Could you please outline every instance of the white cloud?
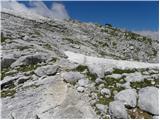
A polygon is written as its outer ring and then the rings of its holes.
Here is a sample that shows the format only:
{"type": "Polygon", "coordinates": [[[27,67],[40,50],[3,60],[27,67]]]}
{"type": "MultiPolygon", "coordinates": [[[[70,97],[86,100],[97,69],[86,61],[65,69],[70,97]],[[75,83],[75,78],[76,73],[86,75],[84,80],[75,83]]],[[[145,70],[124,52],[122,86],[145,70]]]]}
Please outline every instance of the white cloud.
{"type": "Polygon", "coordinates": [[[8,1],[3,1],[2,4],[2,9],[4,8],[20,12],[27,12],[39,14],[39,15],[51,18],[52,19],[58,19],[62,20],[65,19],[69,19],[69,16],[66,10],[64,5],[63,4],[54,2],[52,5],[51,9],[48,8],[43,2],[39,1],[30,1],[29,4],[31,7],[27,7],[23,4],[18,2],[15,0],[12,0],[8,1]]]}

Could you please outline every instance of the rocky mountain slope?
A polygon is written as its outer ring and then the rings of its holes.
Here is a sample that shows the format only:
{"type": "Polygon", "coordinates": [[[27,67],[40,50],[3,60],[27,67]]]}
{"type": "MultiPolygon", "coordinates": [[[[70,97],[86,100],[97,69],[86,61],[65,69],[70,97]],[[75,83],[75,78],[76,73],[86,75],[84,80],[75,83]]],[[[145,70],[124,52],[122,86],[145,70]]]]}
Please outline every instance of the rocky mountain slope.
{"type": "Polygon", "coordinates": [[[1,45],[2,49],[1,62],[1,90],[2,112],[2,118],[86,118],[156,118],[159,116],[158,103],[159,79],[158,56],[159,52],[158,47],[159,42],[137,34],[126,31],[122,31],[109,25],[103,26],[91,23],[84,23],[73,20],[69,20],[61,21],[48,19],[38,15],[34,16],[26,14],[18,14],[13,11],[5,11],[1,12],[1,45]]]}

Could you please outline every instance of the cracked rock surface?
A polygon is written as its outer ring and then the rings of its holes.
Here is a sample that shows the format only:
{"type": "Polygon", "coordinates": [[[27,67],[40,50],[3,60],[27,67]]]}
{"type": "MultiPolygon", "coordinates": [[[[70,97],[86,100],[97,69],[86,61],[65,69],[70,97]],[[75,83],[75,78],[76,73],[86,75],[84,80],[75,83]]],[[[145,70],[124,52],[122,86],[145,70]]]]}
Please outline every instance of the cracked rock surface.
{"type": "Polygon", "coordinates": [[[8,10],[6,11],[1,11],[1,21],[2,25],[1,36],[1,47],[3,52],[1,54],[1,92],[2,110],[1,118],[16,119],[54,119],[59,118],[74,119],[87,119],[91,118],[108,119],[122,118],[139,119],[148,118],[150,119],[159,117],[158,100],[159,83],[158,46],[159,42],[143,36],[116,28],[107,26],[102,26],[91,23],[84,23],[74,20],[66,20],[62,21],[54,20],[38,16],[30,16],[22,14],[17,14],[8,10]]]}

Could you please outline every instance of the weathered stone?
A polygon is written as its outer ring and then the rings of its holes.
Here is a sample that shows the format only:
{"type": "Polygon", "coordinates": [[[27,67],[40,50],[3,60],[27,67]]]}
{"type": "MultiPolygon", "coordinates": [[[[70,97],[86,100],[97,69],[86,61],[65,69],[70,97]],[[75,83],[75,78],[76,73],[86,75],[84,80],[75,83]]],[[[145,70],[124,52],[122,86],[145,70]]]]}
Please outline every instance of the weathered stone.
{"type": "Polygon", "coordinates": [[[153,119],[159,119],[159,116],[153,116],[153,119]]]}
{"type": "Polygon", "coordinates": [[[47,76],[56,74],[57,70],[58,70],[58,66],[56,65],[49,65],[45,66],[39,67],[33,72],[36,72],[34,73],[40,77],[46,75],[47,75],[47,76]]]}
{"type": "Polygon", "coordinates": [[[87,79],[82,79],[78,80],[78,85],[83,87],[87,87],[87,86],[89,82],[87,79]]]}
{"type": "Polygon", "coordinates": [[[158,109],[159,104],[159,100],[158,98],[159,94],[158,90],[159,92],[158,88],[154,87],[146,87],[139,90],[139,95],[138,104],[139,108],[152,114],[157,115],[159,114],[159,107],[158,109]]]}
{"type": "Polygon", "coordinates": [[[15,62],[16,59],[13,57],[13,54],[12,56],[8,55],[9,56],[5,55],[7,56],[3,56],[1,63],[1,67],[2,69],[5,68],[11,67],[9,66],[14,62],[15,62]]]}
{"type": "Polygon", "coordinates": [[[77,87],[77,91],[80,92],[84,92],[84,87],[77,87]]]}
{"type": "Polygon", "coordinates": [[[11,66],[13,68],[17,66],[26,65],[31,65],[39,63],[44,62],[48,60],[49,60],[49,55],[47,54],[41,53],[37,53],[33,55],[31,55],[23,56],[16,60],[11,66]]]}
{"type": "Polygon", "coordinates": [[[137,94],[135,89],[125,89],[127,90],[123,90],[116,94],[114,97],[115,100],[118,100],[122,102],[126,105],[130,107],[135,107],[136,106],[137,98],[137,94]]]}
{"type": "Polygon", "coordinates": [[[107,108],[109,108],[105,105],[101,104],[96,104],[96,108],[101,112],[106,113],[107,112],[107,108]]]}
{"type": "Polygon", "coordinates": [[[122,74],[126,76],[125,81],[130,82],[134,82],[139,81],[139,82],[144,80],[144,76],[140,73],[139,72],[135,72],[135,73],[126,74],[122,74]]]}
{"type": "Polygon", "coordinates": [[[20,77],[18,80],[18,84],[22,84],[31,78],[29,77],[31,76],[22,76],[24,77],[20,77]]]}
{"type": "Polygon", "coordinates": [[[64,80],[65,81],[69,83],[75,84],[77,81],[85,77],[83,76],[85,75],[83,75],[78,72],[65,72],[61,74],[63,75],[62,76],[64,80]]]}
{"type": "Polygon", "coordinates": [[[65,108],[63,112],[57,116],[59,117],[57,118],[60,118],[63,119],[61,118],[66,119],[78,119],[83,118],[83,114],[84,115],[80,110],[73,106],[68,106],[70,107],[65,108]]]}
{"type": "Polygon", "coordinates": [[[111,95],[111,91],[108,89],[106,88],[104,88],[101,90],[101,94],[106,96],[108,99],[111,95]]]}
{"type": "Polygon", "coordinates": [[[114,101],[110,103],[109,106],[109,113],[112,119],[128,119],[129,118],[128,115],[127,111],[123,103],[119,101],[114,101]]]}
{"type": "Polygon", "coordinates": [[[122,75],[118,74],[111,74],[113,75],[108,75],[107,78],[119,79],[122,78],[122,75]]]}
{"type": "Polygon", "coordinates": [[[98,78],[94,81],[98,84],[103,83],[103,80],[100,78],[98,78]]]}

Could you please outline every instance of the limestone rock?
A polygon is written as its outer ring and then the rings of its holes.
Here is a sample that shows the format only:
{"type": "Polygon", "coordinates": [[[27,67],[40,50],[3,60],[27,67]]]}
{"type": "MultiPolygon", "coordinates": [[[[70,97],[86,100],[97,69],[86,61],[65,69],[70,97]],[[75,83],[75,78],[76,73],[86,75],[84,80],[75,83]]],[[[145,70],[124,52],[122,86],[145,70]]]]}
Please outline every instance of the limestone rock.
{"type": "Polygon", "coordinates": [[[159,95],[158,88],[154,87],[146,87],[139,90],[139,95],[138,104],[139,108],[152,114],[157,115],[159,114],[159,107],[158,109],[159,104],[158,97],[159,95]]]}
{"type": "Polygon", "coordinates": [[[84,92],[84,87],[77,87],[77,91],[80,92],[84,92]]]}
{"type": "Polygon", "coordinates": [[[17,60],[12,56],[4,56],[2,59],[1,64],[1,68],[5,68],[10,67],[11,64],[17,60]]]}
{"type": "Polygon", "coordinates": [[[105,88],[104,87],[101,91],[101,94],[104,95],[109,95],[110,96],[111,95],[111,91],[109,89],[105,88]]]}
{"type": "Polygon", "coordinates": [[[58,66],[56,65],[49,65],[45,66],[39,67],[33,72],[36,72],[34,73],[40,77],[46,75],[47,75],[47,76],[56,74],[57,70],[58,70],[58,66]]]}
{"type": "Polygon", "coordinates": [[[98,84],[103,83],[103,80],[100,78],[98,78],[94,81],[98,84]]]}
{"type": "Polygon", "coordinates": [[[87,86],[89,82],[87,79],[82,79],[78,80],[78,85],[83,87],[87,87],[87,86]]]}
{"type": "Polygon", "coordinates": [[[108,108],[106,105],[100,104],[96,104],[96,108],[101,112],[106,113],[108,108]]]}
{"type": "Polygon", "coordinates": [[[109,113],[112,119],[128,119],[129,118],[128,115],[127,111],[123,103],[119,101],[114,101],[110,103],[109,106],[109,113]]]}
{"type": "Polygon", "coordinates": [[[83,76],[85,75],[83,75],[78,72],[65,72],[61,74],[63,75],[62,76],[64,80],[65,81],[69,83],[75,84],[77,81],[85,77],[83,76]]]}
{"type": "Polygon", "coordinates": [[[125,89],[127,90],[123,90],[116,94],[114,97],[115,100],[118,100],[122,102],[126,105],[130,107],[135,107],[136,106],[137,98],[137,94],[135,89],[125,89]]]}
{"type": "Polygon", "coordinates": [[[17,66],[26,65],[31,65],[43,62],[47,61],[49,59],[49,55],[47,54],[41,53],[37,53],[33,55],[31,55],[23,56],[16,60],[11,66],[13,68],[17,66]]]}
{"type": "Polygon", "coordinates": [[[115,79],[119,79],[122,78],[122,75],[118,74],[111,74],[113,75],[108,75],[107,77],[115,79]]]}

